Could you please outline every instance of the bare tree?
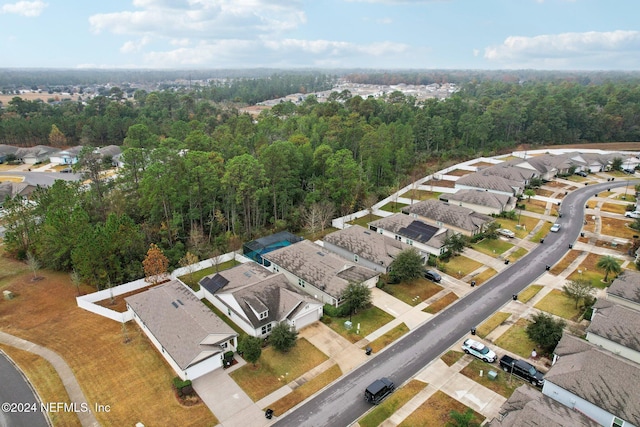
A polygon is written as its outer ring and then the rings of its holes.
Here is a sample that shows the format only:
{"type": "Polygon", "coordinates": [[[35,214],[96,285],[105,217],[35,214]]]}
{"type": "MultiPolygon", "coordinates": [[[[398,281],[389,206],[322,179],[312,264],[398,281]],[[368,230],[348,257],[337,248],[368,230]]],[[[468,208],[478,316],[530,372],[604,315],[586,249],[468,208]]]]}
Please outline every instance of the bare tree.
{"type": "Polygon", "coordinates": [[[193,273],[199,260],[197,255],[190,253],[192,252],[188,252],[178,261],[181,267],[185,268],[190,285],[193,285],[193,273]]]}
{"type": "Polygon", "coordinates": [[[70,277],[72,284],[76,287],[78,296],[80,296],[80,285],[82,282],[80,276],[74,268],[70,274],[70,277]]]}
{"type": "Polygon", "coordinates": [[[32,281],[35,281],[39,279],[37,273],[41,266],[40,262],[37,259],[31,252],[27,252],[27,264],[29,268],[33,273],[33,276],[32,281]]]}

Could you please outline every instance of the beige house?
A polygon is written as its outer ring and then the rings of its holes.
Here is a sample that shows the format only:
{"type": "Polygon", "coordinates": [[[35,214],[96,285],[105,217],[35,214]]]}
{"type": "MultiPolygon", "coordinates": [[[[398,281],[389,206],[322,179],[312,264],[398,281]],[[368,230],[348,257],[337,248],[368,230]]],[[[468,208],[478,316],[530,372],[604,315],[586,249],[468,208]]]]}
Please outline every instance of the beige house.
{"type": "Polygon", "coordinates": [[[426,258],[431,254],[435,256],[439,256],[446,252],[445,243],[446,238],[452,234],[446,228],[434,226],[405,214],[399,213],[379,219],[369,223],[369,230],[384,236],[406,244],[419,250],[426,258]]]}
{"type": "Polygon", "coordinates": [[[402,208],[402,213],[423,221],[431,225],[438,227],[444,227],[454,232],[470,236],[482,233],[490,223],[494,221],[492,217],[482,214],[476,212],[471,209],[432,199],[419,202],[409,206],[402,208]]]}
{"type": "Polygon", "coordinates": [[[452,205],[456,205],[470,209],[474,211],[485,215],[498,214],[515,209],[517,198],[503,194],[491,192],[487,190],[458,190],[456,193],[450,194],[445,193],[440,195],[439,199],[452,205]]]}
{"type": "Polygon", "coordinates": [[[616,278],[607,289],[607,300],[627,307],[636,310],[640,311],[640,273],[627,270],[623,271],[625,272],[616,278]]]}
{"type": "Polygon", "coordinates": [[[599,299],[595,305],[590,325],[587,329],[586,339],[590,342],[637,363],[640,363],[640,340],[638,336],[638,331],[640,331],[640,312],[622,305],[620,305],[609,300],[599,299]]]}

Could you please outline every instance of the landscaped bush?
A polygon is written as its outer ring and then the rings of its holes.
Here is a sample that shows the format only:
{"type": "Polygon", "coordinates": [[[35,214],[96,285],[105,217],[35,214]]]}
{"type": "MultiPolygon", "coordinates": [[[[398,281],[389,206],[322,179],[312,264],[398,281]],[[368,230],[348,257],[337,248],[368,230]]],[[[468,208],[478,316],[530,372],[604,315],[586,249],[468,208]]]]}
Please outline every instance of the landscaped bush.
{"type": "Polygon", "coordinates": [[[191,380],[182,380],[178,377],[173,378],[173,386],[175,387],[176,391],[180,397],[185,396],[191,395],[194,391],[193,389],[191,380]]]}

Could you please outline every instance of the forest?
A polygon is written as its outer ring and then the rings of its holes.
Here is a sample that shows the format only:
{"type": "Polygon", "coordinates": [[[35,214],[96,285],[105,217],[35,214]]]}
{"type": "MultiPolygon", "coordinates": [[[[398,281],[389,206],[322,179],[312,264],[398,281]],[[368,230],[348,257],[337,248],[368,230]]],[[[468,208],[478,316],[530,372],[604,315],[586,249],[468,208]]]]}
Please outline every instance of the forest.
{"type": "Polygon", "coordinates": [[[85,145],[77,170],[90,180],[88,185],[58,181],[52,187],[38,189],[32,196],[33,204],[14,199],[5,202],[5,250],[19,258],[35,257],[42,266],[75,273],[83,280],[101,288],[144,276],[141,263],[151,242],[160,246],[174,268],[195,257],[203,259],[240,247],[240,243],[275,231],[313,229],[319,218],[342,215],[369,207],[398,188],[450,160],[497,154],[516,146],[640,140],[640,87],[634,79],[613,80],[595,84],[586,79],[520,81],[470,80],[448,99],[419,101],[396,91],[378,99],[354,96],[348,91],[334,92],[325,103],[310,95],[297,105],[286,101],[253,117],[237,109],[267,95],[269,82],[280,81],[280,90],[293,85],[303,94],[332,81],[323,74],[288,77],[240,80],[224,96],[217,86],[147,92],[137,89],[132,99],[124,97],[118,87],[83,104],[70,102],[53,105],[15,98],[0,111],[0,143],[24,146],[40,144],[64,146],[85,145]],[[125,166],[113,174],[105,174],[111,159],[97,159],[91,148],[111,144],[122,146],[125,166]]]}

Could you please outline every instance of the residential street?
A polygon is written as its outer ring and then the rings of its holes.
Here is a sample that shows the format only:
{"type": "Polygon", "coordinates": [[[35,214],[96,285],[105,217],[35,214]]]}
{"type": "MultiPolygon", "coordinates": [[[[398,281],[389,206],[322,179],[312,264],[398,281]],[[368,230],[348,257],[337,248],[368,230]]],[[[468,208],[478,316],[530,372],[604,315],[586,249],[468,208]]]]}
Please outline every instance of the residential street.
{"type": "Polygon", "coordinates": [[[561,232],[549,234],[540,245],[523,258],[428,322],[408,334],[368,362],[351,372],[310,400],[276,422],[275,426],[347,426],[354,422],[371,407],[363,398],[364,389],[376,379],[386,376],[393,380],[398,386],[410,379],[468,332],[488,317],[545,272],[545,265],[552,265],[563,257],[579,235],[586,201],[595,194],[606,189],[628,185],[628,182],[620,181],[585,186],[569,194],[562,203],[563,216],[556,221],[562,225],[561,232]]]}
{"type": "Polygon", "coordinates": [[[5,356],[4,353],[0,352],[0,383],[12,386],[0,388],[0,401],[3,405],[0,411],[0,427],[46,427],[49,425],[46,418],[40,411],[40,405],[33,392],[30,386],[23,376],[5,356]],[[5,408],[6,404],[26,404],[28,410],[23,408],[13,407],[5,408]]]}

